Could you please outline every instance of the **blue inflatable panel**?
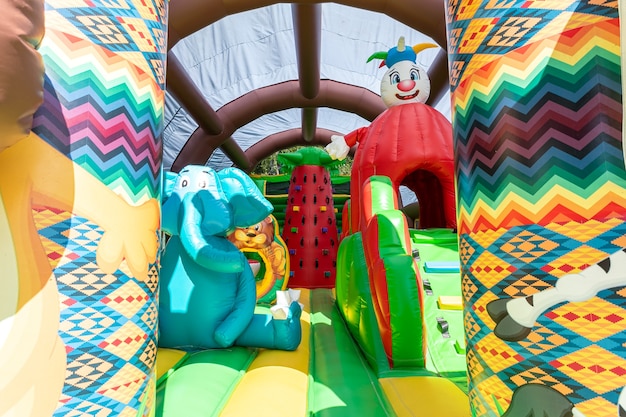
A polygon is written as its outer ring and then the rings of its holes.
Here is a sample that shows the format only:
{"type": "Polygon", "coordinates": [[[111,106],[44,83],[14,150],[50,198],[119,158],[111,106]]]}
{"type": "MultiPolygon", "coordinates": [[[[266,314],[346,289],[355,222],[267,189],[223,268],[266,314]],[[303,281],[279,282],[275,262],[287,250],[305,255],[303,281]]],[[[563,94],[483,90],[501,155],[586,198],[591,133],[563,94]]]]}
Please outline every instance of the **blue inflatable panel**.
{"type": "Polygon", "coordinates": [[[460,273],[460,261],[426,261],[424,265],[425,271],[431,273],[460,273]]]}

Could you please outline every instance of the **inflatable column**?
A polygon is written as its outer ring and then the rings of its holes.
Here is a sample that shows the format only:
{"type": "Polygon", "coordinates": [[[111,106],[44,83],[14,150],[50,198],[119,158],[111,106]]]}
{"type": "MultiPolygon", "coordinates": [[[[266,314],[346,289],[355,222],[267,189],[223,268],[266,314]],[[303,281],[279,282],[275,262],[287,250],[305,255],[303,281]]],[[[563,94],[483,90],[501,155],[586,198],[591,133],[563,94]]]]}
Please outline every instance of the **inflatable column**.
{"type": "Polygon", "coordinates": [[[289,251],[290,267],[289,288],[334,288],[336,279],[336,267],[338,240],[338,233],[331,178],[331,169],[335,169],[342,161],[332,159],[323,149],[308,147],[295,152],[279,154],[277,158],[284,168],[291,170],[290,183],[288,190],[288,200],[285,215],[285,222],[282,236],[289,251]]]}
{"type": "Polygon", "coordinates": [[[167,3],[163,0],[121,0],[105,1],[7,0],[2,3],[3,18],[0,24],[0,177],[0,371],[0,415],[30,417],[89,415],[141,416],[153,414],[157,321],[156,293],[158,282],[157,262],[162,149],[161,140],[164,101],[167,3]]]}
{"type": "Polygon", "coordinates": [[[447,13],[453,127],[458,193],[458,218],[465,310],[470,402],[474,416],[618,416],[618,397],[626,383],[626,177],[622,147],[622,106],[620,68],[620,30],[617,2],[563,1],[460,1],[448,1],[447,13]]]}

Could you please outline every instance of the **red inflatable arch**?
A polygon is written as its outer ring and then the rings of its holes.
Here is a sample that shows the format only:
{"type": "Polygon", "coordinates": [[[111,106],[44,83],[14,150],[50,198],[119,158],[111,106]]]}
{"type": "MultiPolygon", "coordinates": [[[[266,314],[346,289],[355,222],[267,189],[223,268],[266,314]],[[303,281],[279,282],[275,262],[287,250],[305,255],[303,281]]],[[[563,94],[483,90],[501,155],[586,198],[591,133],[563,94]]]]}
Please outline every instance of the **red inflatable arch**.
{"type": "Polygon", "coordinates": [[[362,185],[373,175],[389,176],[396,191],[402,184],[415,193],[420,205],[419,228],[443,227],[456,228],[456,210],[454,176],[454,160],[451,124],[443,115],[428,105],[416,103],[411,105],[399,105],[391,107],[374,120],[370,126],[359,129],[346,135],[346,142],[351,145],[358,141],[359,147],[354,160],[352,171],[351,199],[354,206],[359,212],[358,216],[353,209],[351,217],[351,226],[353,231],[362,230],[367,217],[363,212],[364,208],[356,205],[360,200],[362,185]]]}

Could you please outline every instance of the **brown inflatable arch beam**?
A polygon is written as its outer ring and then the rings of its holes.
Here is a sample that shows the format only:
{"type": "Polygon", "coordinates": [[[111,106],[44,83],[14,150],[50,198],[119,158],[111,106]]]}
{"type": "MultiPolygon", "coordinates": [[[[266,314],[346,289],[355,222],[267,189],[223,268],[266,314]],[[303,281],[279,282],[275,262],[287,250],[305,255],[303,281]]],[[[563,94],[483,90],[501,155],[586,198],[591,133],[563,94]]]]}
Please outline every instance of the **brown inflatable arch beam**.
{"type": "MultiPolygon", "coordinates": [[[[177,172],[188,164],[204,164],[214,150],[221,146],[223,150],[238,167],[248,172],[254,167],[248,157],[243,153],[230,136],[234,133],[236,129],[265,114],[291,108],[326,107],[355,113],[367,120],[372,120],[387,108],[378,95],[365,88],[323,79],[320,83],[320,91],[314,99],[307,99],[302,96],[297,81],[289,81],[254,90],[228,103],[217,111],[217,116],[225,123],[222,132],[216,135],[211,135],[199,128],[191,136],[172,165],[172,171],[177,172]]],[[[269,149],[271,155],[273,146],[269,145],[263,149],[269,149]]],[[[266,155],[257,154],[257,158],[263,159],[266,155]]],[[[329,139],[319,144],[328,143],[329,139]]]]}
{"type": "MultiPolygon", "coordinates": [[[[300,81],[280,83],[251,92],[225,105],[218,112],[214,111],[172,53],[168,53],[168,89],[199,126],[182,148],[171,169],[176,172],[188,164],[204,164],[218,146],[239,168],[249,171],[262,159],[280,148],[282,142],[272,142],[279,139],[284,142],[285,135],[273,135],[262,140],[268,142],[255,149],[254,160],[242,150],[231,136],[239,127],[265,114],[289,108],[302,108],[302,120],[301,139],[292,138],[294,131],[289,132],[290,143],[313,144],[326,144],[330,138],[324,139],[316,127],[317,107],[329,107],[358,114],[371,121],[385,108],[379,96],[364,89],[331,81],[320,80],[318,72],[321,43],[321,10],[319,2],[302,0],[292,3],[295,40],[300,81]]],[[[336,3],[382,13],[419,31],[432,38],[442,49],[428,70],[431,81],[431,96],[428,103],[436,103],[448,90],[448,73],[444,5],[435,0],[343,0],[336,3]]],[[[168,43],[170,49],[181,39],[229,15],[283,2],[264,0],[178,0],[170,3],[168,43]]]]}

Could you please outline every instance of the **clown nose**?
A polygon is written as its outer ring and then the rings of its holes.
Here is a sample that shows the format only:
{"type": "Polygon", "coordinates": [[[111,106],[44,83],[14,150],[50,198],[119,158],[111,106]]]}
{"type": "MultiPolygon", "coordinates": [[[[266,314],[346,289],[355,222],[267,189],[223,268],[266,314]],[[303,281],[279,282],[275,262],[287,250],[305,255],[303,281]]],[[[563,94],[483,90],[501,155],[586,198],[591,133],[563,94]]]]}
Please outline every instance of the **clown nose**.
{"type": "Polygon", "coordinates": [[[411,80],[403,80],[397,86],[399,90],[404,92],[411,91],[415,86],[416,85],[415,81],[411,80]]]}

